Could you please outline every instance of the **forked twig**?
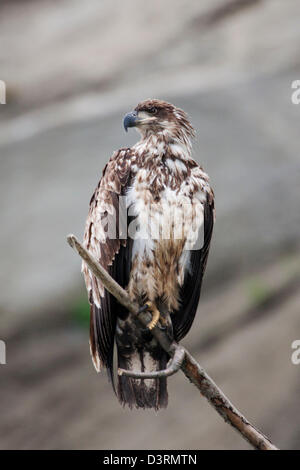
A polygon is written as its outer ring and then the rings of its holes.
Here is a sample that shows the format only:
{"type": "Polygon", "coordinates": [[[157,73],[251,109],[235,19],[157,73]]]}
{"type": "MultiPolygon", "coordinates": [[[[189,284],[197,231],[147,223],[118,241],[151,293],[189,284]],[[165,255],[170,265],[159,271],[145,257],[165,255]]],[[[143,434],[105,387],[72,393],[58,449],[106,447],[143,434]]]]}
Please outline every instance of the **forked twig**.
{"type": "MultiPolygon", "coordinates": [[[[165,371],[160,371],[154,372],[154,374],[169,371],[171,367],[173,374],[180,368],[192,383],[198,388],[200,392],[209,402],[222,417],[225,421],[232,425],[254,448],[261,450],[278,450],[266,436],[265,436],[248,421],[233,405],[200,365],[196,361],[187,350],[169,339],[164,330],[155,327],[151,332],[161,346],[169,355],[173,360],[170,365],[165,371]]],[[[119,302],[133,314],[135,314],[143,326],[148,326],[151,317],[148,311],[138,314],[139,305],[131,301],[127,293],[107,272],[96,260],[78,241],[74,235],[69,235],[67,238],[69,244],[80,256],[86,263],[97,278],[102,282],[105,287],[119,302]]],[[[154,378],[148,374],[145,375],[141,378],[154,378]]],[[[121,370],[121,373],[129,375],[126,371],[121,370]]]]}

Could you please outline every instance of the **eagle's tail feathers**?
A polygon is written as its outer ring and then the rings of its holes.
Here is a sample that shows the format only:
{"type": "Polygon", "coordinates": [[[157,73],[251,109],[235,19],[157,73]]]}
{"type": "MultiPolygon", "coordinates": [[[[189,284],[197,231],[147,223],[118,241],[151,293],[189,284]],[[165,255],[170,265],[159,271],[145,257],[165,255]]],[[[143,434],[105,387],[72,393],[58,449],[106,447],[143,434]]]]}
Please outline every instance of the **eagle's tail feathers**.
{"type": "MultiPolygon", "coordinates": [[[[167,383],[166,378],[152,379],[134,379],[123,375],[118,377],[118,398],[123,406],[127,405],[131,408],[153,408],[157,410],[166,407],[168,403],[167,383]]],[[[137,372],[147,372],[165,369],[168,361],[167,355],[162,349],[159,359],[154,359],[148,352],[144,351],[135,351],[125,356],[118,350],[118,367],[123,369],[130,370],[137,372]]]]}

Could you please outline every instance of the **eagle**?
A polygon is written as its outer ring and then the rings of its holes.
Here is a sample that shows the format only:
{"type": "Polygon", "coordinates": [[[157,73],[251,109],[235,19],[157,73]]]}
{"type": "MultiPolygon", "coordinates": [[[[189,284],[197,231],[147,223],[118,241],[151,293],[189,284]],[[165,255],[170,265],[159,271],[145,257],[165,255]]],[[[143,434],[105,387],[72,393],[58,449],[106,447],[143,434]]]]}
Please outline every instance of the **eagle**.
{"type": "Polygon", "coordinates": [[[165,369],[168,362],[168,356],[152,335],[151,329],[157,327],[165,330],[167,335],[178,343],[190,330],[198,305],[203,277],[207,262],[214,222],[214,194],[208,176],[191,155],[194,130],[186,113],[181,109],[167,102],[156,99],[148,99],[138,104],[134,110],[126,115],[123,122],[125,130],[134,126],[142,137],[134,146],[115,151],[103,170],[102,176],[91,199],[84,235],[84,246],[122,287],[127,290],[130,298],[152,314],[152,319],[147,328],[142,328],[138,321],[108,292],[83,261],[82,267],[90,305],[90,349],[93,362],[97,371],[106,368],[114,390],[121,404],[131,407],[160,409],[167,406],[168,398],[166,377],[139,379],[120,374],[116,379],[115,368],[116,359],[119,368],[135,372],[153,372],[165,369]]]}

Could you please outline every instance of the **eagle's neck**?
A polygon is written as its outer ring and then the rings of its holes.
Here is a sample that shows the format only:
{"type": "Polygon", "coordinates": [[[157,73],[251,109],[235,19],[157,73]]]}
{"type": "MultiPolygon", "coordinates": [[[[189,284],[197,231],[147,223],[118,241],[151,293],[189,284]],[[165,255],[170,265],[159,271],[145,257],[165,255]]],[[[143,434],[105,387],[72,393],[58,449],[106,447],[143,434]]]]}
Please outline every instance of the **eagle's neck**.
{"type": "Polygon", "coordinates": [[[156,134],[152,133],[144,135],[140,141],[134,146],[135,151],[143,158],[156,158],[159,160],[164,157],[169,157],[167,156],[178,158],[182,160],[191,160],[191,150],[192,148],[190,135],[183,131],[179,131],[175,134],[165,130],[156,134]]]}

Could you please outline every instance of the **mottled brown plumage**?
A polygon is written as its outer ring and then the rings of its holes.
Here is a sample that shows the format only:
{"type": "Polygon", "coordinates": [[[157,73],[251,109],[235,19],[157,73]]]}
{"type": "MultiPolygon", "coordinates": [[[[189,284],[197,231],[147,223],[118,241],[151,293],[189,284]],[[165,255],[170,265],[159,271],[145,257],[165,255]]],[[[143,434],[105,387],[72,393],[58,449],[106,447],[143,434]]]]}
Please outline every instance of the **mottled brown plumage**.
{"type": "MultiPolygon", "coordinates": [[[[156,305],[169,335],[178,341],[188,333],[195,315],[200,295],[202,279],[206,265],[214,219],[214,198],[208,177],[201,168],[191,157],[191,142],[194,132],[185,112],[164,101],[156,100],[145,100],[124,118],[124,127],[136,127],[141,135],[141,140],[131,148],[121,149],[115,152],[104,169],[102,177],[91,200],[84,238],[85,245],[121,286],[127,289],[131,297],[142,305],[149,300],[156,305]],[[108,225],[114,227],[113,234],[106,234],[108,225]],[[199,244],[199,234],[203,230],[203,241],[199,244]]],[[[83,262],[83,269],[91,307],[90,343],[92,357],[97,371],[103,366],[107,368],[113,383],[113,357],[114,343],[117,344],[119,367],[137,371],[152,371],[164,368],[168,358],[149,332],[141,330],[138,324],[110,294],[106,292],[101,284],[83,262]]],[[[167,404],[166,379],[134,379],[123,376],[118,379],[117,393],[121,403],[131,406],[159,408],[167,404]]]]}

